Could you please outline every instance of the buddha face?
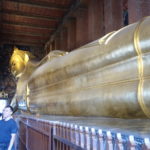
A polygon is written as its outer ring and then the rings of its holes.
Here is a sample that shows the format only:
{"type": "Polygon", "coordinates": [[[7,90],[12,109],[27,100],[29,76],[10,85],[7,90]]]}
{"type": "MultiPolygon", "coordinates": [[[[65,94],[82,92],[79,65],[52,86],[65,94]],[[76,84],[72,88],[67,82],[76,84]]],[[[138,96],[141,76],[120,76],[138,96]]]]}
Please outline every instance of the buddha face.
{"type": "Polygon", "coordinates": [[[25,69],[25,65],[24,62],[23,62],[18,58],[20,57],[15,57],[11,62],[10,66],[11,64],[11,70],[12,74],[16,77],[20,75],[24,70],[25,69]]]}
{"type": "Polygon", "coordinates": [[[11,57],[10,64],[11,71],[12,73],[15,77],[19,77],[23,72],[27,63],[29,60],[29,56],[27,52],[26,51],[18,50],[20,49],[15,49],[11,57]]]}

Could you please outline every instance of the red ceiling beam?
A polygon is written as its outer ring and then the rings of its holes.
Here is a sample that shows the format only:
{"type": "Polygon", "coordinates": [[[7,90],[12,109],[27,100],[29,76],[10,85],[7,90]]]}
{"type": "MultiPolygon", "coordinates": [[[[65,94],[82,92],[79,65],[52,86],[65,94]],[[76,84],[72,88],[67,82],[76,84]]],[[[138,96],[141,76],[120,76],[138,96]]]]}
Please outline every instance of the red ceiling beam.
{"type": "Polygon", "coordinates": [[[47,40],[49,37],[49,35],[39,35],[35,34],[37,35],[23,32],[7,31],[3,30],[2,32],[1,30],[1,36],[4,34],[14,35],[18,36],[17,35],[31,37],[38,37],[42,39],[47,40]]]}
{"type": "Polygon", "coordinates": [[[59,17],[59,18],[63,17],[63,16],[65,12],[64,10],[57,9],[47,8],[43,8],[39,6],[39,7],[32,5],[25,4],[19,3],[12,1],[8,1],[4,0],[6,1],[2,1],[2,12],[3,10],[6,11],[12,11],[20,13],[33,15],[40,16],[45,17],[43,16],[55,18],[59,17]]]}
{"type": "Polygon", "coordinates": [[[15,11],[11,9],[12,10],[1,9],[0,12],[1,14],[16,15],[26,17],[35,19],[39,19],[51,21],[55,21],[58,22],[60,18],[56,17],[58,18],[54,17],[49,17],[41,15],[36,15],[32,13],[26,12],[26,13],[19,11],[15,11]]]}
{"type": "Polygon", "coordinates": [[[53,2],[49,0],[45,1],[41,0],[6,0],[4,1],[12,2],[29,5],[32,6],[34,6],[42,8],[46,8],[60,10],[66,11],[69,7],[72,1],[73,0],[67,0],[66,2],[62,1],[53,1],[53,2]]]}
{"type": "Polygon", "coordinates": [[[18,33],[22,33],[22,32],[31,34],[36,35],[50,35],[51,34],[53,30],[49,29],[45,29],[32,27],[27,27],[27,26],[11,24],[2,23],[2,28],[1,29],[6,31],[11,32],[13,31],[18,33]]]}
{"type": "Polygon", "coordinates": [[[31,41],[31,42],[22,41],[16,40],[9,39],[11,40],[5,39],[1,39],[0,45],[1,44],[9,44],[14,45],[27,46],[41,47],[45,46],[44,45],[43,43],[39,43],[35,42],[37,43],[31,41]]]}
{"type": "Polygon", "coordinates": [[[11,25],[18,26],[18,27],[21,26],[27,28],[33,28],[41,30],[39,29],[41,29],[49,31],[55,30],[55,28],[54,27],[50,27],[49,25],[49,27],[41,26],[36,25],[31,23],[32,22],[29,23],[21,21],[19,22],[12,21],[4,19],[3,20],[3,16],[2,15],[2,20],[1,20],[3,24],[11,25]]]}
{"type": "Polygon", "coordinates": [[[26,16],[16,15],[14,14],[2,13],[2,21],[4,22],[8,22],[16,24],[21,24],[33,26],[39,27],[50,28],[48,29],[53,28],[55,28],[57,23],[59,22],[55,20],[41,19],[43,18],[37,18],[26,16]]]}
{"type": "Polygon", "coordinates": [[[49,37],[47,36],[41,36],[27,35],[23,34],[25,33],[20,34],[12,32],[6,32],[2,31],[1,34],[1,36],[6,37],[12,38],[12,39],[16,37],[17,38],[19,38],[24,39],[22,38],[27,39],[32,39],[37,41],[38,40],[45,42],[49,37]]]}

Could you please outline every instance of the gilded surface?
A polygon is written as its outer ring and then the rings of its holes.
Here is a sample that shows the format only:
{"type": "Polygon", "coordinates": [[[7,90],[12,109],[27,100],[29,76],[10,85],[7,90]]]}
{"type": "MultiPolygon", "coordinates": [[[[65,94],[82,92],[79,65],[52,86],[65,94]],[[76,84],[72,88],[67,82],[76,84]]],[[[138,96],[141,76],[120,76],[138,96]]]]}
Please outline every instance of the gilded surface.
{"type": "Polygon", "coordinates": [[[125,118],[143,118],[150,117],[150,82],[149,78],[150,72],[150,30],[149,26],[150,22],[150,16],[140,21],[114,32],[108,34],[100,39],[86,45],[67,54],[62,52],[62,54],[54,51],[50,52],[44,59],[37,63],[31,63],[31,58],[24,66],[22,61],[18,62],[22,67],[23,64],[24,68],[19,72],[16,67],[15,72],[21,73],[18,81],[16,94],[14,98],[22,109],[27,107],[32,112],[37,112],[42,114],[84,116],[105,116],[125,118]],[[51,59],[50,56],[56,56],[51,59]]]}
{"type": "Polygon", "coordinates": [[[29,59],[33,59],[34,57],[30,52],[26,51],[22,51],[15,47],[14,49],[13,56],[12,54],[10,62],[11,70],[12,74],[16,77],[22,76],[21,75],[23,72],[25,68],[25,67],[27,64],[29,60],[29,59]]]}

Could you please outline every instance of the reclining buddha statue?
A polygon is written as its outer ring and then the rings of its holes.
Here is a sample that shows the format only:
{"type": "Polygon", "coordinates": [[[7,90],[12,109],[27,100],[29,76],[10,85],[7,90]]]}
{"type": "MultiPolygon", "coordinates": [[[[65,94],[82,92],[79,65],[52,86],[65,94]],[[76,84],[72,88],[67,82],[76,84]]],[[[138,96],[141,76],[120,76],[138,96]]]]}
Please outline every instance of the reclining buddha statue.
{"type": "Polygon", "coordinates": [[[150,118],[150,17],[146,17],[140,21],[113,32],[109,33],[103,37],[86,45],[72,51],[73,52],[68,53],[61,51],[52,51],[44,58],[38,62],[31,61],[34,59],[27,51],[15,51],[10,60],[12,72],[18,79],[16,93],[14,98],[12,104],[18,103],[19,109],[25,109],[32,113],[48,114],[53,115],[85,116],[103,116],[108,117],[131,118],[150,118]],[[14,57],[19,54],[20,61],[14,57]],[[12,66],[16,63],[15,67],[12,66]]]}

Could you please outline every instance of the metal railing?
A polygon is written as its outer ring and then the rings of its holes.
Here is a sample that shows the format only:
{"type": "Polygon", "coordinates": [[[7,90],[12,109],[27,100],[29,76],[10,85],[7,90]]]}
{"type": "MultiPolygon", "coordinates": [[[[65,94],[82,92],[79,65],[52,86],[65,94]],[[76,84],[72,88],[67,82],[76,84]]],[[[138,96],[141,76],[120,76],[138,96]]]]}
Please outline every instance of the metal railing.
{"type": "Polygon", "coordinates": [[[150,142],[149,138],[138,138],[132,135],[124,135],[121,133],[113,133],[109,131],[103,130],[99,128],[93,128],[86,126],[82,126],[77,124],[65,122],[57,121],[51,121],[42,119],[26,117],[18,117],[19,129],[19,136],[18,150],[132,150],[146,150],[150,149],[150,142]]]}

